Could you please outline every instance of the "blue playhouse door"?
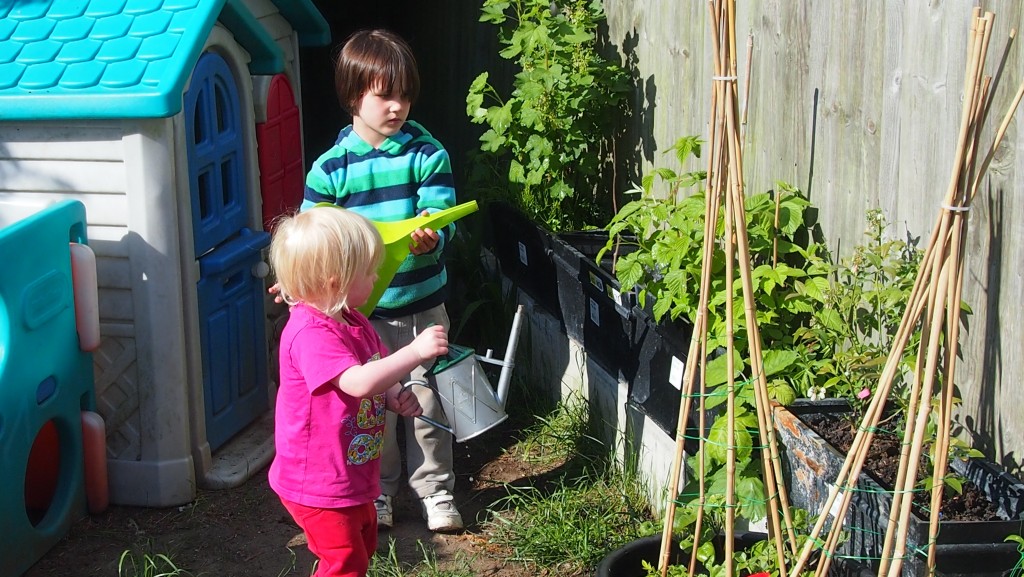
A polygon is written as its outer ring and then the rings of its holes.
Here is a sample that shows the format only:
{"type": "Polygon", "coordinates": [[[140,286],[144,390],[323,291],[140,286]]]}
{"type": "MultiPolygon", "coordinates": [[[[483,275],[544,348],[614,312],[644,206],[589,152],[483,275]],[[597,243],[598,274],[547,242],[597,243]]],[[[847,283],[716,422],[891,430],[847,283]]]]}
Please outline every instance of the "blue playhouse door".
{"type": "Polygon", "coordinates": [[[270,234],[245,228],[249,217],[249,198],[244,173],[244,146],[237,87],[225,61],[215,53],[204,53],[198,61],[185,100],[185,112],[194,244],[201,275],[197,285],[207,439],[214,451],[268,409],[267,354],[264,323],[263,282],[251,272],[261,260],[261,250],[269,244],[270,234]]]}

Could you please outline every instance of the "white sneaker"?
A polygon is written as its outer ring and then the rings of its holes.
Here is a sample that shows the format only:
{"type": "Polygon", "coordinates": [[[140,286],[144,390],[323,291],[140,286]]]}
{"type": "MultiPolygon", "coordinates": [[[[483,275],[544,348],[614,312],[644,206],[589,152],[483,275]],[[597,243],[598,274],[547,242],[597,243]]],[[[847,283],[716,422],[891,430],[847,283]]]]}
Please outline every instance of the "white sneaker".
{"type": "Polygon", "coordinates": [[[427,521],[428,527],[431,531],[440,532],[458,531],[464,527],[462,518],[455,505],[453,496],[445,491],[426,497],[422,500],[423,516],[427,521]]]}
{"type": "Polygon", "coordinates": [[[392,496],[383,494],[374,500],[374,505],[376,509],[378,529],[390,529],[393,525],[393,515],[392,496]]]}

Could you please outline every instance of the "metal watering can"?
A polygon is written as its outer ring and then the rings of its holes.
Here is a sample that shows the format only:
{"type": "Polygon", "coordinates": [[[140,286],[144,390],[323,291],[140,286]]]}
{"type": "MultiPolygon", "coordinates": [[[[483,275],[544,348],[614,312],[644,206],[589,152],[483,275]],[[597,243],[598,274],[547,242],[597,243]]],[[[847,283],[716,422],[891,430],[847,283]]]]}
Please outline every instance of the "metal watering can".
{"type": "Polygon", "coordinates": [[[491,349],[484,356],[476,355],[472,349],[456,345],[449,345],[449,353],[439,359],[427,373],[433,377],[436,387],[432,387],[428,381],[416,379],[405,383],[402,387],[420,386],[429,387],[440,401],[447,424],[422,415],[418,418],[451,433],[458,442],[464,442],[492,428],[508,418],[505,408],[524,307],[519,305],[514,317],[508,343],[503,360],[493,359],[491,349]],[[490,383],[480,362],[501,366],[496,391],[490,383]]]}

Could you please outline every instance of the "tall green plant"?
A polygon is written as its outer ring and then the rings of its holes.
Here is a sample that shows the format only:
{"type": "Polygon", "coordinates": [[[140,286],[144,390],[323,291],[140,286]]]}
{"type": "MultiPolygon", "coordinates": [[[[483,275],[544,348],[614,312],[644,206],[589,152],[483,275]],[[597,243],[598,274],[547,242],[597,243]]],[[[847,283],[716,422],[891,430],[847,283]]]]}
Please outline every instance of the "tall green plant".
{"type": "Polygon", "coordinates": [[[514,62],[517,69],[510,94],[491,84],[489,72],[482,72],[472,83],[467,98],[467,113],[474,123],[486,125],[469,183],[485,197],[503,199],[518,207],[539,224],[555,232],[584,228],[607,221],[613,203],[601,181],[601,168],[608,160],[608,146],[618,117],[624,113],[628,85],[625,70],[598,53],[597,26],[605,17],[600,0],[483,0],[481,21],[497,25],[502,58],[514,62]]]}
{"type": "MultiPolygon", "coordinates": [[[[830,268],[825,247],[813,240],[808,201],[800,190],[780,182],[775,192],[749,195],[744,202],[751,271],[764,366],[770,397],[786,405],[797,397],[791,382],[792,373],[798,369],[799,345],[793,339],[793,328],[809,324],[823,300],[830,268]]],[[[622,289],[637,289],[641,304],[649,306],[658,322],[681,320],[693,324],[699,306],[705,236],[705,197],[702,189],[707,175],[702,171],[680,172],[661,167],[648,174],[632,192],[640,196],[623,207],[608,225],[609,238],[599,259],[608,251],[618,250],[624,255],[616,259],[615,270],[622,289]],[[653,189],[658,183],[669,188],[666,196],[656,196],[653,189]]],[[[705,448],[695,457],[706,466],[703,474],[709,499],[700,505],[704,508],[724,498],[729,473],[727,447],[731,427],[721,408],[726,399],[724,384],[734,377],[736,406],[733,429],[738,515],[754,521],[765,516],[766,497],[760,469],[758,430],[752,375],[743,353],[750,351],[742,286],[739,276],[730,287],[725,280],[726,255],[719,239],[714,242],[707,320],[708,351],[722,350],[732,339],[736,374],[729,375],[725,354],[709,361],[703,378],[708,393],[703,408],[716,416],[707,430],[705,448]],[[726,304],[731,302],[736,319],[729,331],[726,304]]],[[[682,167],[700,156],[702,142],[695,136],[681,138],[670,150],[682,167]]],[[[716,240],[724,235],[724,207],[720,207],[716,220],[716,240]]],[[[696,498],[695,490],[684,491],[683,500],[696,498]]]]}
{"type": "MultiPolygon", "coordinates": [[[[780,182],[774,192],[752,194],[745,199],[746,230],[751,257],[751,271],[758,326],[770,391],[784,405],[796,398],[792,383],[801,344],[793,340],[796,329],[810,325],[815,311],[823,306],[831,267],[825,246],[815,241],[809,201],[799,189],[780,182]]],[[[629,191],[641,197],[624,205],[608,226],[609,239],[601,254],[619,248],[624,255],[616,260],[616,274],[623,290],[636,288],[642,305],[653,299],[651,306],[656,321],[665,317],[693,322],[699,305],[704,239],[705,200],[702,188],[706,175],[700,171],[679,173],[663,167],[644,177],[641,186],[629,191]],[[668,185],[670,194],[661,198],[653,194],[654,185],[660,181],[668,185]],[[695,191],[686,197],[687,189],[695,191]]],[[[708,350],[726,346],[728,338],[725,303],[730,299],[736,316],[732,338],[737,351],[749,351],[742,288],[738,275],[732,287],[726,286],[724,249],[716,245],[712,263],[707,322],[708,350]]],[[[681,165],[700,155],[700,140],[693,136],[680,139],[671,150],[681,165]]],[[[724,232],[724,207],[717,213],[717,239],[724,232]]],[[[744,360],[737,358],[741,373],[744,360]]]]}

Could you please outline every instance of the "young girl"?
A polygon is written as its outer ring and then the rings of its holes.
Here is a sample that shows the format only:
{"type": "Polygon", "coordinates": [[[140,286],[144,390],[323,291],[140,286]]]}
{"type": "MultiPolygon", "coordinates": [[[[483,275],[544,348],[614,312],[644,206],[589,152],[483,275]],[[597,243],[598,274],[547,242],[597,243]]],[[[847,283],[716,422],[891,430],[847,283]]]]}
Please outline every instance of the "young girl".
{"type": "Polygon", "coordinates": [[[407,417],[423,413],[415,395],[398,383],[411,369],[447,352],[447,335],[441,326],[425,329],[408,345],[389,355],[368,320],[356,310],[370,296],[384,249],[379,233],[367,219],[352,211],[333,207],[319,207],[282,219],[274,232],[270,255],[281,297],[290,305],[290,315],[280,341],[280,381],[275,410],[275,456],[269,471],[270,485],[306,536],[309,548],[319,559],[316,576],[365,576],[377,543],[377,518],[373,501],[379,494],[380,458],[384,440],[385,408],[407,417]]]}

